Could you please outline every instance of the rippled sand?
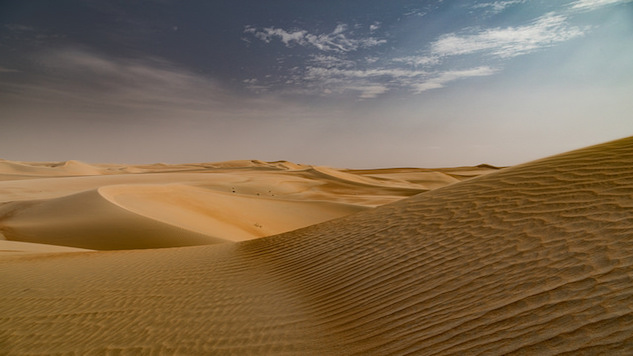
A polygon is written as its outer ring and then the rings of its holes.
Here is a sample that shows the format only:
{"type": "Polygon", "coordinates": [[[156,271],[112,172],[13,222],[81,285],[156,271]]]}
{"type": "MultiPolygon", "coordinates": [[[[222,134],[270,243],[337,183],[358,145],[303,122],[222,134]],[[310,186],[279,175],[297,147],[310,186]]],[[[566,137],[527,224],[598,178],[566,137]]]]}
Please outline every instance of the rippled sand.
{"type": "MultiPolygon", "coordinates": [[[[352,172],[310,167],[295,167],[308,181],[290,179],[289,184],[270,178],[276,193],[287,188],[283,201],[359,208],[357,212],[297,230],[261,238],[196,246],[140,250],[18,254],[7,251],[0,260],[0,348],[11,354],[245,354],[460,354],[623,354],[633,354],[633,137],[496,171],[402,199],[414,191],[435,188],[411,178],[408,171],[352,172]],[[352,185],[365,193],[339,193],[352,185]]],[[[173,229],[187,229],[187,241],[214,234],[175,224],[168,202],[188,196],[206,201],[197,189],[213,189],[221,196],[240,193],[219,192],[218,183],[190,181],[167,190],[161,177],[134,190],[131,181],[119,185],[80,181],[86,191],[63,195],[48,178],[30,186],[27,179],[5,181],[1,191],[8,196],[21,187],[23,199],[4,204],[0,225],[18,236],[37,236],[37,220],[68,208],[80,214],[75,201],[93,202],[97,210],[119,209],[137,219],[152,219],[173,229]],[[142,200],[156,198],[158,208],[131,206],[142,200]],[[151,189],[159,187],[166,190],[158,199],[151,189]]],[[[243,199],[255,199],[266,191],[261,182],[238,185],[243,199]]],[[[86,230],[71,234],[70,241],[93,240],[86,230]]],[[[123,245],[113,228],[106,234],[116,241],[112,247],[123,245]]],[[[464,177],[444,171],[433,171],[458,180],[464,177]]],[[[125,180],[141,173],[127,173],[116,178],[125,180]]],[[[99,172],[90,179],[113,179],[99,172]]],[[[46,238],[63,239],[60,234],[46,238]]]]}

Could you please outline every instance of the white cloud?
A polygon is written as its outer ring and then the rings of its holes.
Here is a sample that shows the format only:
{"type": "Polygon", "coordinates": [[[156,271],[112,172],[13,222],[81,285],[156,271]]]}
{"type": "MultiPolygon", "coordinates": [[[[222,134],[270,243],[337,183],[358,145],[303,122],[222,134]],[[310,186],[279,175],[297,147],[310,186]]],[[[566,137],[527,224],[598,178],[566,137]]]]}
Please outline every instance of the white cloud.
{"type": "Polygon", "coordinates": [[[305,30],[287,31],[281,28],[267,27],[260,30],[251,26],[247,26],[244,31],[269,44],[274,39],[279,39],[288,47],[295,45],[310,47],[314,47],[321,51],[330,52],[348,52],[357,50],[361,48],[367,48],[377,46],[386,43],[386,40],[378,39],[373,37],[355,38],[351,38],[346,34],[347,30],[347,26],[343,24],[339,24],[331,33],[319,34],[312,34],[305,30]]]}
{"type": "Polygon", "coordinates": [[[404,57],[400,57],[392,59],[393,62],[402,63],[416,67],[432,66],[440,63],[440,59],[436,56],[408,56],[404,57]]]}
{"type": "Polygon", "coordinates": [[[359,99],[369,99],[374,98],[389,91],[390,87],[397,88],[407,88],[418,94],[428,90],[444,87],[447,83],[467,78],[493,75],[497,70],[487,66],[482,66],[465,70],[450,70],[437,73],[432,73],[425,71],[394,68],[384,68],[364,70],[348,70],[332,68],[309,67],[303,77],[304,81],[313,81],[321,85],[327,85],[327,93],[339,93],[348,90],[360,91],[359,99]]]}
{"type": "Polygon", "coordinates": [[[380,59],[380,57],[372,56],[366,56],[368,57],[364,57],[364,61],[368,64],[373,64],[379,61],[380,59]]]}
{"type": "Polygon", "coordinates": [[[526,0],[506,0],[504,1],[497,1],[477,4],[472,7],[475,8],[480,8],[487,9],[494,14],[498,14],[505,10],[509,6],[526,2],[526,0]]]}
{"type": "Polygon", "coordinates": [[[245,32],[247,33],[251,33],[257,38],[267,43],[271,42],[273,38],[278,37],[284,44],[288,46],[292,41],[297,42],[301,44],[304,40],[305,36],[307,35],[307,31],[302,31],[288,32],[282,29],[272,28],[274,27],[264,28],[261,32],[252,27],[246,27],[245,32]]]}
{"type": "Polygon", "coordinates": [[[326,55],[318,54],[320,55],[315,55],[311,56],[309,62],[320,67],[331,68],[349,68],[355,66],[355,62],[353,61],[344,59],[336,56],[326,55]]]}
{"type": "Polygon", "coordinates": [[[414,85],[413,86],[416,93],[420,93],[428,90],[441,88],[445,86],[447,83],[462,79],[473,77],[490,76],[498,71],[488,66],[483,66],[467,70],[447,71],[443,72],[436,76],[414,85]]]}
{"type": "Polygon", "coordinates": [[[404,13],[404,16],[417,16],[422,17],[426,15],[427,13],[428,12],[418,9],[414,9],[404,13]]]}
{"type": "Polygon", "coordinates": [[[532,52],[539,49],[583,35],[585,33],[580,28],[568,25],[566,16],[549,13],[524,26],[487,29],[475,34],[459,36],[453,33],[441,36],[438,40],[431,44],[431,52],[437,56],[447,56],[468,54],[485,51],[493,55],[504,58],[514,57],[532,52]]]}
{"type": "MultiPolygon", "coordinates": [[[[349,90],[360,91],[359,99],[370,99],[381,95],[392,89],[405,89],[417,94],[430,90],[444,87],[447,83],[466,78],[488,76],[494,74],[497,70],[487,66],[483,66],[465,70],[451,70],[440,72],[430,72],[422,70],[414,70],[398,68],[379,68],[363,70],[314,67],[308,67],[302,78],[302,82],[315,82],[317,88],[327,87],[327,93],[339,93],[349,90]]],[[[317,89],[322,92],[322,89],[317,89]]]]}
{"type": "Polygon", "coordinates": [[[375,98],[380,95],[385,93],[390,89],[385,86],[378,84],[373,85],[359,86],[345,88],[352,90],[360,91],[359,99],[370,99],[375,98]]]}
{"type": "MultiPolygon", "coordinates": [[[[461,32],[443,34],[427,45],[422,53],[392,58],[365,56],[357,59],[351,52],[361,48],[373,47],[387,42],[371,36],[372,32],[376,31],[383,25],[377,22],[355,27],[353,31],[343,24],[338,25],[331,33],[313,34],[301,29],[289,31],[272,27],[260,29],[248,26],[244,31],[267,43],[277,40],[289,47],[297,45],[315,48],[323,52],[308,57],[304,66],[290,71],[286,84],[295,86],[303,92],[321,95],[353,91],[360,92],[359,99],[374,98],[391,90],[407,90],[418,94],[428,90],[441,88],[452,82],[465,78],[493,75],[501,69],[502,61],[549,47],[582,36],[587,29],[571,25],[568,18],[572,13],[568,12],[549,12],[521,26],[515,26],[478,29],[469,28],[461,32]],[[473,55],[468,59],[479,63],[466,70],[458,70],[451,66],[449,57],[473,55]],[[353,32],[369,26],[369,34],[364,37],[355,36],[353,32]],[[496,60],[494,65],[487,63],[492,59],[496,60]]],[[[498,13],[511,6],[527,2],[527,0],[496,0],[480,3],[470,7],[498,13]]],[[[576,8],[620,2],[628,0],[578,0],[573,3],[576,8]]]]}
{"type": "Polygon", "coordinates": [[[371,78],[388,77],[392,79],[412,78],[426,75],[429,73],[425,71],[399,69],[401,68],[381,68],[362,70],[331,68],[315,67],[307,67],[305,79],[316,79],[343,78],[347,79],[354,78],[371,78]]]}
{"type": "Polygon", "coordinates": [[[429,72],[418,70],[413,70],[397,68],[382,68],[360,69],[340,67],[308,66],[306,69],[296,73],[292,80],[293,83],[300,83],[302,92],[306,94],[319,95],[341,94],[348,92],[358,92],[358,99],[371,99],[379,96],[387,92],[393,88],[407,88],[411,87],[411,83],[419,82],[423,77],[428,76],[429,72]]]}
{"type": "Polygon", "coordinates": [[[588,11],[594,10],[604,6],[622,3],[626,3],[633,2],[633,0],[577,0],[571,4],[571,8],[575,10],[588,11]]]}

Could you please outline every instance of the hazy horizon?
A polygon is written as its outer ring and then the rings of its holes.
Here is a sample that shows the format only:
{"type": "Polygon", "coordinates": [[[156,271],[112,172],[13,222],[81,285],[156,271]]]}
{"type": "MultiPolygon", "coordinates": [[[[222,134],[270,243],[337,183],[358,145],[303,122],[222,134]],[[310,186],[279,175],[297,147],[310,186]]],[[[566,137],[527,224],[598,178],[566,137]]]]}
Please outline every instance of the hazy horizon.
{"type": "Polygon", "coordinates": [[[320,2],[194,1],[147,0],[131,3],[115,1],[9,1],[0,6],[0,159],[32,161],[78,160],[90,163],[175,163],[214,162],[240,159],[277,160],[351,168],[411,166],[436,167],[487,164],[507,166],[611,140],[633,135],[633,40],[633,2],[629,0],[569,0],[555,3],[535,0],[475,1],[324,1],[320,2]]]}

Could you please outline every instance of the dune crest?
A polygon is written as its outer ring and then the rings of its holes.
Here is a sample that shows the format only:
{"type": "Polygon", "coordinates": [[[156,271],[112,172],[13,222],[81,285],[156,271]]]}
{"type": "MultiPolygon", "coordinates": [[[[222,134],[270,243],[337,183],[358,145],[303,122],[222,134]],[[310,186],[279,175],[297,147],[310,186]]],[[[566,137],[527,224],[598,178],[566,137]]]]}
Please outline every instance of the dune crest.
{"type": "Polygon", "coordinates": [[[280,200],[264,196],[241,195],[179,184],[169,185],[123,185],[102,187],[98,190],[104,198],[117,205],[136,214],[228,241],[241,241],[281,233],[367,209],[359,206],[330,202],[320,202],[280,200]]]}
{"type": "Polygon", "coordinates": [[[73,176],[96,175],[104,173],[100,169],[91,165],[78,161],[73,160],[58,162],[19,162],[3,160],[0,160],[0,174],[6,175],[29,176],[35,176],[39,175],[50,176],[50,175],[57,176],[73,176]]]}
{"type": "Polygon", "coordinates": [[[98,250],[178,247],[241,241],[285,232],[340,217],[388,203],[429,190],[427,169],[414,169],[408,177],[391,177],[389,171],[376,170],[371,172],[382,175],[379,179],[371,178],[367,172],[350,173],[332,168],[316,168],[284,161],[266,162],[255,160],[170,165],[164,164],[130,166],[120,165],[87,165],[76,161],[27,163],[0,161],[0,196],[0,232],[9,240],[98,250]]]}
{"type": "Polygon", "coordinates": [[[0,212],[4,217],[0,222],[3,234],[8,240],[91,249],[108,250],[186,246],[225,242],[225,240],[187,230],[133,213],[114,204],[103,197],[97,189],[58,198],[40,201],[32,201],[11,203],[0,206],[0,212]]]}
{"type": "Polygon", "coordinates": [[[15,255],[38,254],[63,253],[78,252],[87,252],[92,250],[52,245],[33,243],[10,241],[4,240],[4,236],[0,233],[0,253],[7,255],[15,255]]]}
{"type": "Polygon", "coordinates": [[[633,354],[633,156],[633,137],[524,164],[434,190],[390,204],[287,233],[236,243],[168,249],[80,253],[34,257],[8,257],[0,260],[4,288],[0,298],[0,344],[10,354],[48,353],[107,354],[284,354],[347,355],[424,354],[432,355],[501,354],[633,354]]]}

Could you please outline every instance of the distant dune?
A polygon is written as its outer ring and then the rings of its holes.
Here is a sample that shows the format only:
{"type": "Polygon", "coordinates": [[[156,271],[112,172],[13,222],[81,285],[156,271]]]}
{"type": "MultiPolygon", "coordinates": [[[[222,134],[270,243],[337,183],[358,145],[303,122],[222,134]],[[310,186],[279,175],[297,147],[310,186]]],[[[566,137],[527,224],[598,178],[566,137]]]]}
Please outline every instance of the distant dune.
{"type": "MultiPolygon", "coordinates": [[[[0,206],[2,228],[19,236],[31,236],[28,228],[75,204],[94,203],[111,215],[113,209],[184,230],[179,214],[190,216],[189,196],[202,201],[218,199],[224,207],[234,193],[251,202],[268,193],[265,199],[309,205],[311,201],[360,207],[358,212],[289,232],[245,241],[176,248],[36,254],[5,253],[0,260],[0,349],[11,355],[30,354],[246,354],[341,355],[432,354],[633,355],[633,138],[627,138],[500,170],[486,166],[433,171],[433,184],[418,181],[409,170],[360,171],[319,169],[311,167],[284,167],[256,162],[242,172],[180,173],[177,186],[165,186],[176,173],[60,178],[6,180],[0,190],[7,197],[24,196],[0,206]],[[84,189],[69,196],[67,183],[84,189]],[[423,192],[443,181],[456,183],[423,192]],[[481,170],[491,173],[467,180],[481,170]],[[422,193],[412,196],[418,183],[422,193]]],[[[207,237],[211,232],[196,231],[207,237]]]]}
{"type": "MultiPolygon", "coordinates": [[[[157,248],[200,245],[247,240],[282,233],[369,209],[459,181],[441,170],[409,169],[406,175],[388,170],[373,170],[357,171],[302,165],[284,161],[270,162],[243,160],[226,162],[172,165],[161,164],[133,166],[119,165],[91,165],[75,161],[49,163],[0,161],[0,210],[0,233],[8,240],[88,249],[107,250],[157,248]]],[[[462,167],[453,170],[468,172],[474,169],[481,175],[497,170],[462,167]]],[[[4,254],[14,251],[5,247],[4,254]]]]}
{"type": "Polygon", "coordinates": [[[82,176],[87,175],[95,175],[103,173],[97,168],[79,161],[47,162],[19,162],[3,160],[0,160],[0,174],[6,175],[29,176],[53,176],[74,175],[78,175],[82,176]]]}

